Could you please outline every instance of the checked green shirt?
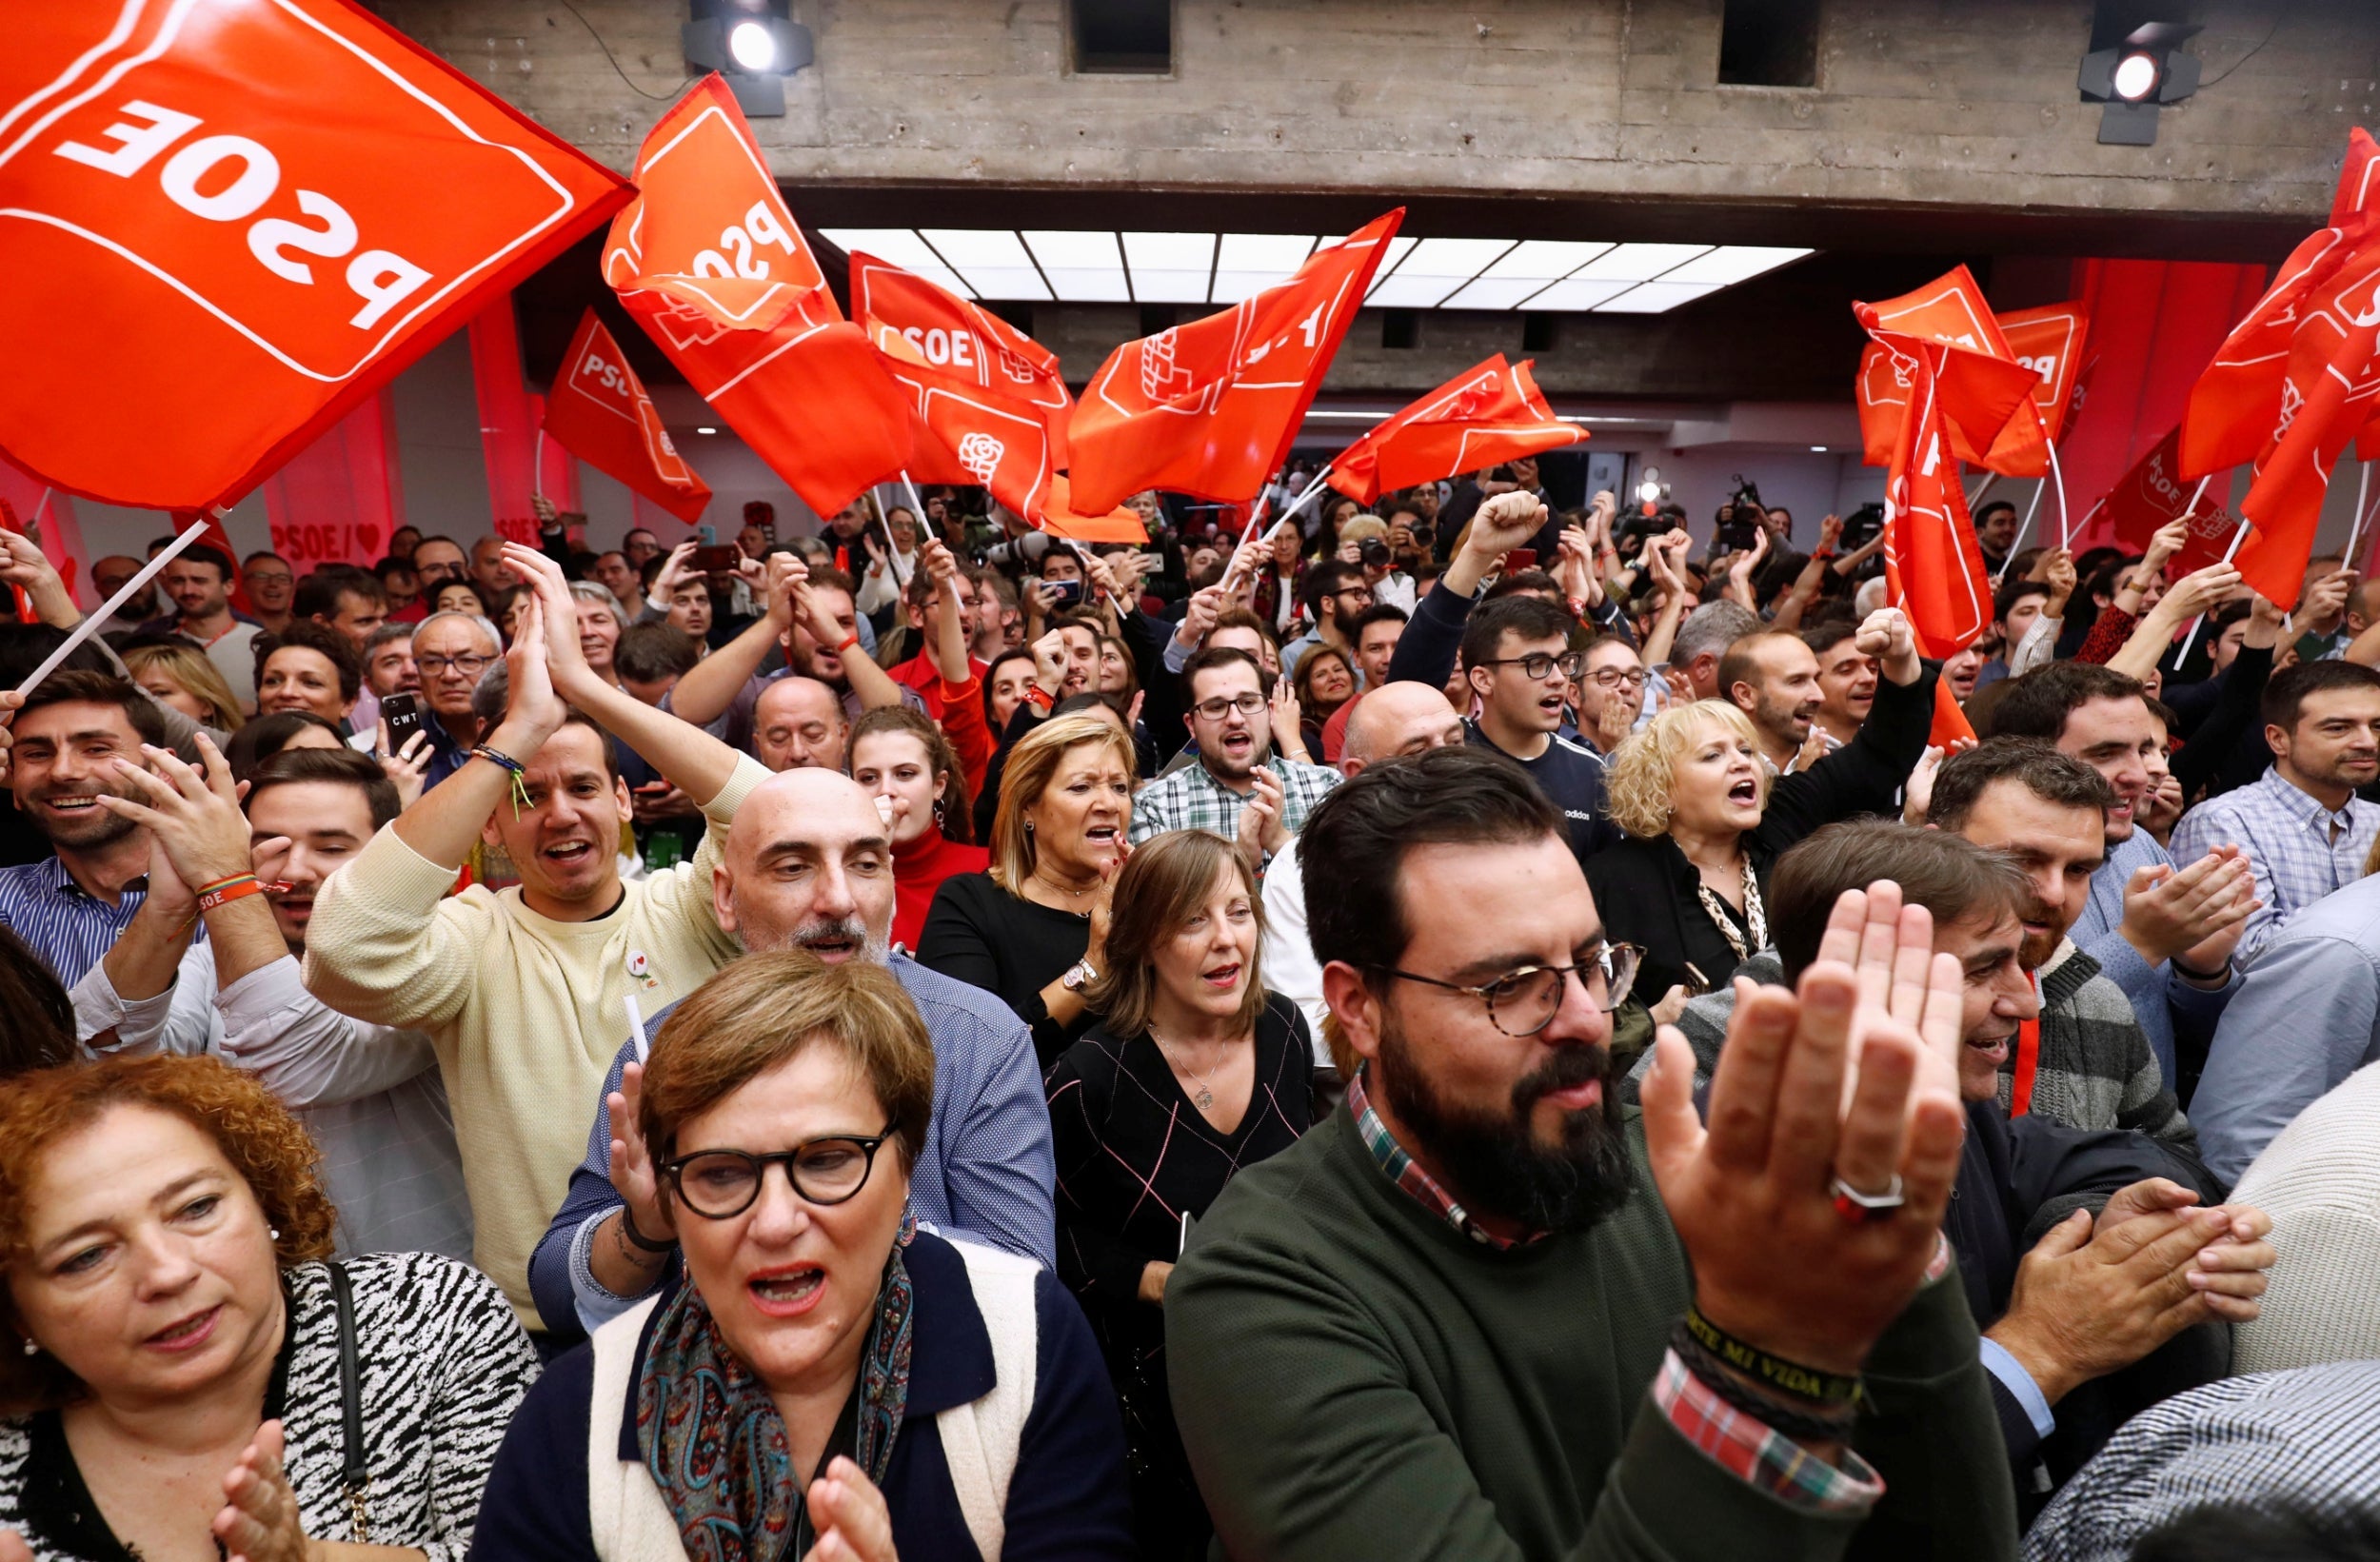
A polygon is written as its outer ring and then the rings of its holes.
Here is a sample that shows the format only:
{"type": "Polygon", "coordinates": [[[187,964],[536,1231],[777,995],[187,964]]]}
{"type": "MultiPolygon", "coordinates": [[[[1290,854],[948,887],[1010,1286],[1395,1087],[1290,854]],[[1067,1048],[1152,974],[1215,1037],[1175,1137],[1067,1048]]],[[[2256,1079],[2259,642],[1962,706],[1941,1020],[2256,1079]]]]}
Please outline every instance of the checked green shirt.
{"type": "MultiPolygon", "coordinates": [[[[1135,795],[1128,836],[1134,846],[1156,835],[1169,830],[1200,829],[1235,839],[1245,795],[1221,785],[1201,763],[1190,763],[1135,795]]],[[[1313,807],[1343,779],[1336,769],[1283,759],[1277,755],[1264,762],[1281,781],[1284,794],[1284,825],[1292,834],[1299,831],[1313,807]]]]}

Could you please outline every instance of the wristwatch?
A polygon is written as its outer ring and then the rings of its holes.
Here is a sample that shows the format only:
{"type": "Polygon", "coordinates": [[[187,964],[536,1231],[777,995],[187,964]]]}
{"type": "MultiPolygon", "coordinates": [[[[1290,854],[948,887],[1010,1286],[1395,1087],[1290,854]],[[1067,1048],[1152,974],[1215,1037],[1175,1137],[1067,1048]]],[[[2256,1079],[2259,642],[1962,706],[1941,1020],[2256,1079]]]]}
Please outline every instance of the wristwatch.
{"type": "Polygon", "coordinates": [[[1080,993],[1087,983],[1097,979],[1099,974],[1088,959],[1081,959],[1061,977],[1061,984],[1067,991],[1080,993]]]}

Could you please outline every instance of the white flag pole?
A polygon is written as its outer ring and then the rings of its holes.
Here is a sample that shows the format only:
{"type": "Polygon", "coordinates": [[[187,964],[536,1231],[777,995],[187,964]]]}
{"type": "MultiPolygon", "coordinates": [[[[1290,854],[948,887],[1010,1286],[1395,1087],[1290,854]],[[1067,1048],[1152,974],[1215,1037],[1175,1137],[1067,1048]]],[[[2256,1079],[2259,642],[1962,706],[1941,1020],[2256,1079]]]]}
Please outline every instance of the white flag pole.
{"type": "Polygon", "coordinates": [[[2050,480],[2046,477],[2039,481],[2015,535],[1998,571],[1993,577],[1994,590],[2004,580],[2009,567],[2023,545],[2025,538],[2029,535],[2043,495],[2050,485],[2050,480]]]}
{"type": "MultiPolygon", "coordinates": [[[[2205,620],[2205,614],[2201,613],[2192,622],[2183,641],[2175,662],[2177,668],[2184,662],[2205,620]]],[[[2248,523],[2243,516],[2220,562],[2230,565],[2248,533],[2248,523]]]]}
{"type": "Polygon", "coordinates": [[[2370,477],[2370,463],[2359,463],[2359,478],[2355,515],[2347,543],[2342,551],[2342,567],[2351,572],[2355,567],[2355,547],[2369,513],[2366,504],[2370,477]]]}
{"type": "MultiPolygon", "coordinates": [[[[85,618],[51,655],[15,687],[18,694],[30,694],[105,622],[132,598],[172,560],[198,541],[206,526],[203,517],[175,538],[94,612],[85,618]]],[[[220,511],[208,510],[204,514],[220,522],[220,511]]]]}
{"type": "Polygon", "coordinates": [[[543,477],[543,452],[546,434],[542,426],[536,431],[533,460],[533,495],[540,499],[544,499],[543,477]]]}
{"type": "Polygon", "coordinates": [[[645,1032],[645,1023],[633,992],[625,995],[623,999],[628,1022],[630,1036],[635,1060],[642,1065],[647,1060],[648,1047],[645,1032]]]}
{"type": "Polygon", "coordinates": [[[2056,488],[2061,532],[2060,550],[2071,550],[2072,529],[2067,497],[2054,444],[2048,444],[2046,447],[2052,481],[2056,488]]]}

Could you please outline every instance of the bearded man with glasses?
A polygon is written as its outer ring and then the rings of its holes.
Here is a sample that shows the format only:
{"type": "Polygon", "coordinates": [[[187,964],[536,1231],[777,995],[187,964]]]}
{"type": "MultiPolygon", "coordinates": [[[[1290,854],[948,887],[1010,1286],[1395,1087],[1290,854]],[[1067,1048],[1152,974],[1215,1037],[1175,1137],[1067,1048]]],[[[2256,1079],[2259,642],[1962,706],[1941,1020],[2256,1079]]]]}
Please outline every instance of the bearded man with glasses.
{"type": "Polygon", "coordinates": [[[1134,799],[1128,837],[1134,845],[1170,829],[1205,829],[1240,841],[1258,861],[1268,861],[1301,828],[1310,810],[1342,779],[1336,770],[1274,755],[1271,699],[1275,681],[1249,653],[1234,648],[1210,646],[1192,657],[1182,672],[1189,706],[1183,718],[1197,750],[1198,764],[1184,766],[1140,791],[1134,799]]]}
{"type": "Polygon", "coordinates": [[[1358,1063],[1342,1108],[1280,1155],[1240,1171],[1191,1235],[1165,1294],[1168,1374],[1176,1418],[1224,1554],[1285,1559],[1840,1556],[1856,1537],[1873,1555],[2014,1556],[2014,1509],[1976,1333],[1940,1230],[1961,1151],[1959,962],[1933,953],[1933,918],[1888,884],[1842,897],[1797,992],[1760,988],[1738,1003],[1701,1118],[1686,1040],[1665,1029],[1640,1120],[1621,1113],[1611,1091],[1610,1009],[1627,996],[1635,952],[1610,941],[1559,816],[1516,764],[1473,744],[1367,769],[1320,803],[1299,840],[1310,938],[1321,968],[1335,1045],[1358,1063]]]}
{"type": "Polygon", "coordinates": [[[1575,623],[1564,609],[1535,596],[1514,595],[1484,603],[1470,618],[1461,641],[1461,667],[1478,712],[1466,724],[1467,741],[1517,761],[1564,817],[1569,840],[1579,861],[1622,838],[1607,814],[1602,759],[1593,749],[1561,735],[1573,688],[1585,671],[1584,654],[1569,649],[1575,623]]]}

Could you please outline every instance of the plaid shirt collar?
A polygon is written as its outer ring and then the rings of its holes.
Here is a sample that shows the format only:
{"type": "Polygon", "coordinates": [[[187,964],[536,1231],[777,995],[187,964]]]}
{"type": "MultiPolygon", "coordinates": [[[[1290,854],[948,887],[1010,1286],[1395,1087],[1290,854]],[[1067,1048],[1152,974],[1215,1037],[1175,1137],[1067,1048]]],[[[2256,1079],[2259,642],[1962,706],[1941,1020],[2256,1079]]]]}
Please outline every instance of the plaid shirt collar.
{"type": "Polygon", "coordinates": [[[2342,837],[2354,829],[2361,801],[2351,790],[2344,806],[2336,812],[2283,777],[2276,764],[2269,767],[2251,790],[2261,795],[2278,814],[2323,835],[2327,845],[2327,832],[2335,829],[2342,837]]]}
{"type": "Polygon", "coordinates": [[[1551,1233],[1536,1232],[1517,1238],[1502,1238],[1478,1224],[1470,1214],[1399,1145],[1370,1102],[1364,1084],[1365,1071],[1359,1069],[1348,1081],[1344,1101],[1355,1119],[1359,1133],[1382,1172],[1404,1193],[1445,1220],[1471,1241],[1501,1252],[1542,1241],[1551,1233]]]}

